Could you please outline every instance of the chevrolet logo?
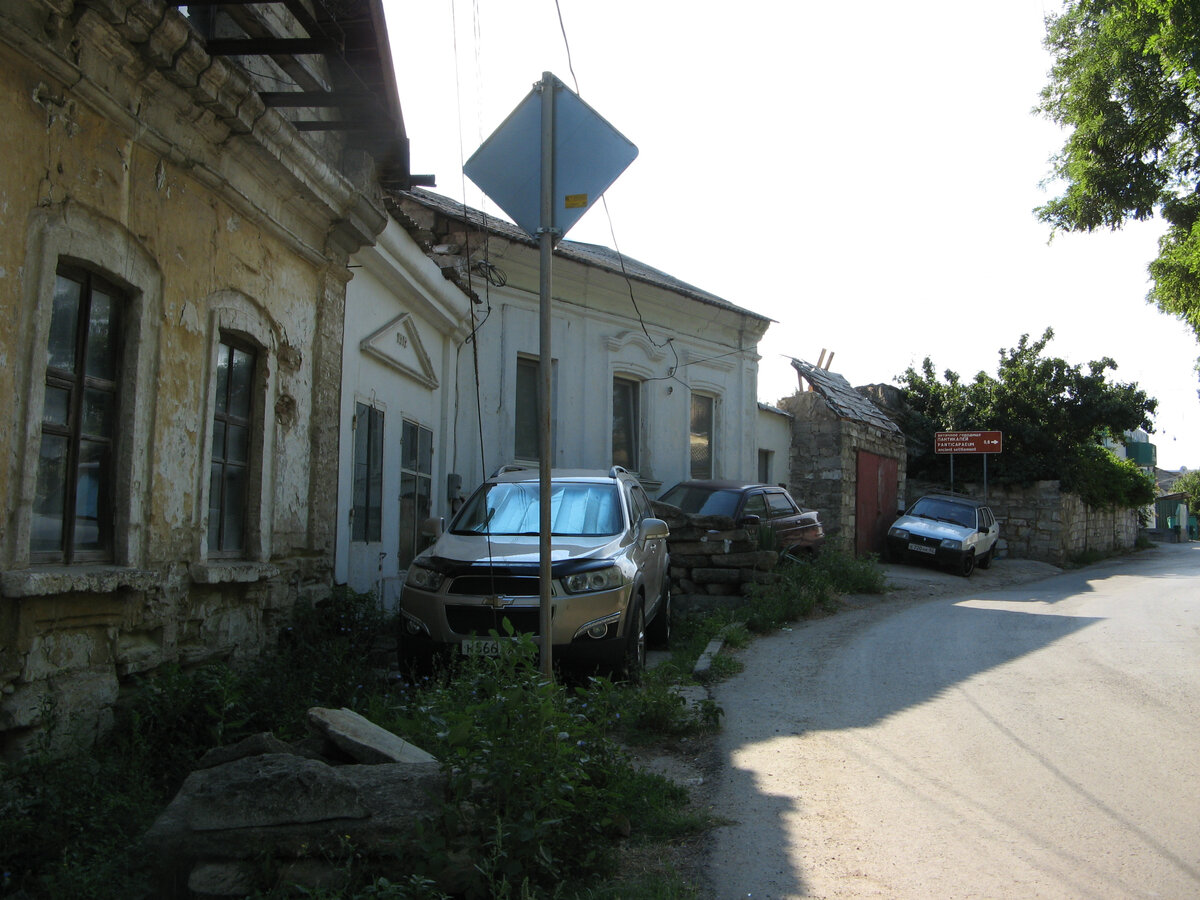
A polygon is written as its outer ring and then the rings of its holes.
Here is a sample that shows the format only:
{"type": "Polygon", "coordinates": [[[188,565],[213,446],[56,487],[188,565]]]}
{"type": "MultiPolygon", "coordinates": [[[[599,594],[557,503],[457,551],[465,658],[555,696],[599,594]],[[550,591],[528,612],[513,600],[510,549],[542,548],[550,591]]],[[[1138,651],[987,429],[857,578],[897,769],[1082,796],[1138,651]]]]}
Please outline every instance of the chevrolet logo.
{"type": "Polygon", "coordinates": [[[484,599],[484,604],[495,609],[499,609],[511,606],[514,602],[514,598],[509,596],[497,595],[492,595],[484,599]]]}

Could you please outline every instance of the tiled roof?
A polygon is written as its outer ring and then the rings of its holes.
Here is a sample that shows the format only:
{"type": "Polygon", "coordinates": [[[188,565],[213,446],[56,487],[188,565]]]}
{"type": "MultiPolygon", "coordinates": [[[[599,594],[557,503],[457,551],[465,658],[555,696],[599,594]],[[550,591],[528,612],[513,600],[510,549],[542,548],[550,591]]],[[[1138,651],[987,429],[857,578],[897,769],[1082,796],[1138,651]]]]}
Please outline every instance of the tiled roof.
{"type": "Polygon", "coordinates": [[[899,433],[900,428],[873,403],[854,388],[842,375],[825,370],[804,361],[793,358],[792,365],[799,373],[825,401],[828,407],[841,418],[861,422],[889,431],[899,433]]]}
{"type": "MultiPolygon", "coordinates": [[[[599,245],[565,240],[558,241],[554,251],[556,258],[566,259],[626,276],[631,279],[673,292],[701,302],[766,322],[775,321],[768,317],[736,305],[722,298],[694,286],[628,256],[599,245]]],[[[475,226],[505,239],[537,247],[538,241],[513,224],[428,190],[416,189],[410,192],[397,192],[399,196],[406,197],[443,215],[475,226]]]]}

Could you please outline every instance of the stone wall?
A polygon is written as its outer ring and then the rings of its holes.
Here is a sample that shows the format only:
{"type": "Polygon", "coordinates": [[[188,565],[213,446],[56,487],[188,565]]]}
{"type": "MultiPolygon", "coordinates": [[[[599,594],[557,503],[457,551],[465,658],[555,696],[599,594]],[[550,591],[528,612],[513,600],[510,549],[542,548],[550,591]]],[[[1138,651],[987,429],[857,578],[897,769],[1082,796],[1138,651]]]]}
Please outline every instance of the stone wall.
{"type": "MultiPolygon", "coordinates": [[[[1138,533],[1137,509],[1102,509],[1088,506],[1078,496],[1062,492],[1058,481],[1041,481],[1029,486],[988,485],[987,499],[1000,524],[1000,537],[1005,546],[1007,555],[1038,560],[1060,565],[1079,555],[1092,552],[1106,553],[1130,549],[1134,546],[1138,533]]],[[[931,485],[912,482],[909,503],[927,491],[942,489],[931,485]]],[[[983,484],[968,484],[962,486],[962,493],[977,498],[984,498],[983,484]]]]}
{"type": "Polygon", "coordinates": [[[774,583],[778,576],[773,572],[778,556],[773,550],[761,550],[756,536],[744,528],[738,528],[731,518],[723,516],[689,516],[675,507],[655,502],[655,514],[666,521],[671,532],[668,542],[673,605],[679,611],[704,611],[741,605],[753,585],[774,583]]]}
{"type": "Polygon", "coordinates": [[[780,407],[793,415],[790,479],[791,490],[800,505],[818,510],[827,536],[833,542],[853,549],[856,527],[857,455],[860,450],[898,460],[898,496],[905,496],[906,452],[902,434],[837,416],[817,392],[799,392],[780,401],[780,407]]]}

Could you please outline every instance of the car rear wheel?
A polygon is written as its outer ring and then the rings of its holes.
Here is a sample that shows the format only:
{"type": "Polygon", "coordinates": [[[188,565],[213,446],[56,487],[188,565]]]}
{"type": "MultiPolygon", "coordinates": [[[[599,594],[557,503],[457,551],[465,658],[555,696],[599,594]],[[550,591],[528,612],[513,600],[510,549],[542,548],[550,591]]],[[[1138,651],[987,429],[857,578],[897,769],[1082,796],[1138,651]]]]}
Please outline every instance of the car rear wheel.
{"type": "Polygon", "coordinates": [[[975,568],[976,560],[974,550],[970,550],[965,554],[961,565],[960,574],[964,577],[970,577],[975,568]]]}
{"type": "Polygon", "coordinates": [[[669,645],[672,626],[672,600],[669,580],[664,578],[663,588],[657,613],[646,629],[647,641],[657,648],[666,649],[669,645]]]}

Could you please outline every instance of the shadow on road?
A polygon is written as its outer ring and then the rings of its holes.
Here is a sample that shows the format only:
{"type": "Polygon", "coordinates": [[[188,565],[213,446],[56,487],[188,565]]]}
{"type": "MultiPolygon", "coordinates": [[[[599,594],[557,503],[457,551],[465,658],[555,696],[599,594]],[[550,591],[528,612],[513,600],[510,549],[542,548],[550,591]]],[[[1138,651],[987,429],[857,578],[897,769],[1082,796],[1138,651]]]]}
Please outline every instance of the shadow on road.
{"type": "MultiPolygon", "coordinates": [[[[983,578],[940,580],[938,572],[916,571],[886,599],[861,599],[833,617],[799,624],[794,630],[757,640],[745,654],[746,669],[740,676],[714,688],[714,696],[727,715],[720,749],[728,774],[720,795],[721,808],[737,823],[719,832],[712,865],[745,875],[735,894],[725,890],[719,897],[799,897],[808,895],[787,820],[803,814],[804,797],[771,768],[773,753],[784,768],[797,738],[808,733],[863,728],[931,700],[974,677],[1048,646],[1103,620],[1055,613],[1054,603],[1093,589],[1088,582],[1107,575],[1099,567],[1014,587],[1021,579],[1005,575],[1001,560],[986,574],[994,589],[986,590],[983,578]],[[908,628],[888,629],[886,641],[875,632],[896,614],[906,616],[908,628]]],[[[1046,572],[1029,566],[1030,578],[1045,578],[1046,572]]],[[[806,848],[805,855],[822,852],[820,848],[806,848]]]]}

